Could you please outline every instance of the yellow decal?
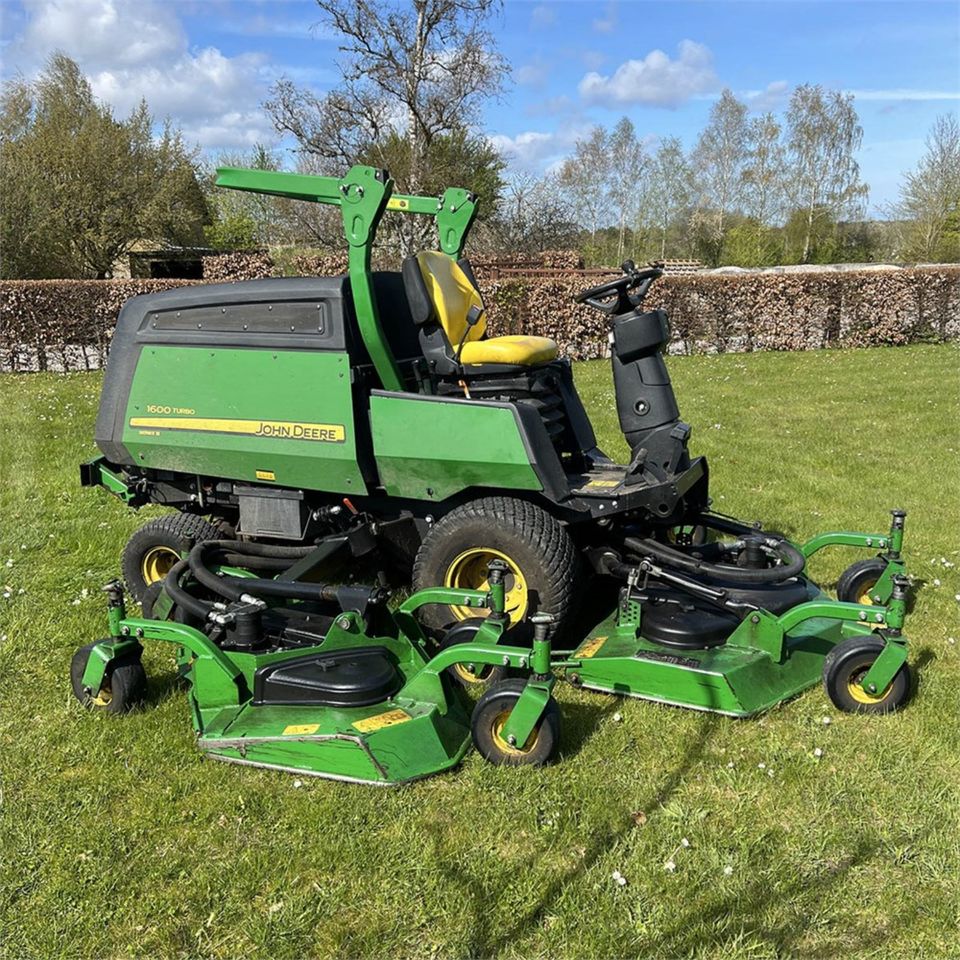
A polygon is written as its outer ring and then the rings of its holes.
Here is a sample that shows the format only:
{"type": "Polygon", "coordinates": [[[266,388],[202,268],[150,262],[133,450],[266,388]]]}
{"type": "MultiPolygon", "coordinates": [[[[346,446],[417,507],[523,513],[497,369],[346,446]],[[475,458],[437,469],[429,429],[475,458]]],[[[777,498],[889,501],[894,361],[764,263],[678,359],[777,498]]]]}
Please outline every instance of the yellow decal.
{"type": "Polygon", "coordinates": [[[352,724],[355,729],[362,733],[369,733],[387,727],[399,724],[412,719],[407,713],[400,709],[396,709],[363,719],[352,724]]]}
{"type": "Polygon", "coordinates": [[[409,200],[399,197],[390,197],[387,202],[386,208],[390,210],[407,210],[409,207],[409,200]]]}
{"type": "Polygon", "coordinates": [[[319,723],[309,724],[289,725],[283,729],[283,736],[299,736],[310,735],[316,733],[320,725],[319,723]]]}
{"type": "Polygon", "coordinates": [[[592,658],[599,650],[607,640],[607,636],[599,636],[591,639],[584,644],[573,656],[583,659],[592,658]]]}
{"type": "Polygon", "coordinates": [[[620,482],[619,480],[593,480],[586,484],[586,488],[613,488],[618,486],[620,482]]]}
{"type": "Polygon", "coordinates": [[[266,470],[256,470],[255,475],[257,480],[274,481],[276,479],[274,471],[266,470]]]}
{"type": "Polygon", "coordinates": [[[345,441],[345,427],[340,424],[328,424],[267,420],[227,419],[183,417],[132,417],[129,425],[134,428],[150,428],[174,430],[239,434],[251,436],[340,443],[345,441]]]}

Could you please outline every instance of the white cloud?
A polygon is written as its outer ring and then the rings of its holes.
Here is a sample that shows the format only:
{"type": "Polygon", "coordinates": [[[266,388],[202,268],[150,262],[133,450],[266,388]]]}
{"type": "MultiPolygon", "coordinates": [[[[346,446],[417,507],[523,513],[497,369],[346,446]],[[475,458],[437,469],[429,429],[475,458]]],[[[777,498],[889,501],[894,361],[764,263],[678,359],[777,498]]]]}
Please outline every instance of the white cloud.
{"type": "Polygon", "coordinates": [[[63,50],[80,62],[110,62],[117,65],[133,65],[176,54],[186,46],[186,36],[171,6],[143,0],[134,4],[124,0],[25,0],[24,6],[28,21],[21,40],[23,52],[43,59],[55,50],[63,50]]]}
{"type": "Polygon", "coordinates": [[[607,5],[605,15],[602,17],[595,18],[592,22],[592,27],[596,32],[605,33],[611,33],[616,28],[618,20],[615,4],[611,3],[607,5]]]}
{"type": "Polygon", "coordinates": [[[675,107],[696,95],[708,92],[719,84],[713,68],[713,59],[710,50],[702,44],[683,39],[678,46],[679,57],[673,60],[661,50],[653,50],[642,60],[627,60],[610,76],[592,72],[583,76],[578,88],[582,97],[586,102],[604,106],[614,106],[644,104],[667,107],[675,107]]]}
{"type": "Polygon", "coordinates": [[[519,84],[536,87],[542,86],[546,80],[549,72],[548,64],[538,56],[532,62],[522,65],[515,70],[514,76],[519,84]]]}
{"type": "Polygon", "coordinates": [[[531,13],[530,21],[532,26],[539,27],[543,27],[548,26],[554,23],[556,18],[555,10],[550,6],[546,4],[541,4],[534,7],[531,13]]]}
{"type": "Polygon", "coordinates": [[[772,81],[764,90],[754,91],[747,91],[744,95],[744,101],[750,110],[756,112],[763,112],[774,111],[780,108],[786,100],[789,92],[789,84],[785,81],[772,81]]]}
{"type": "Polygon", "coordinates": [[[29,77],[38,71],[52,52],[59,49],[77,61],[89,78],[96,97],[111,105],[119,116],[127,115],[144,98],[156,119],[171,117],[182,129],[188,142],[197,142],[204,150],[235,149],[277,139],[271,123],[260,107],[277,69],[269,66],[264,55],[252,51],[229,57],[215,47],[191,48],[185,31],[176,14],[174,5],[153,0],[25,0],[25,27],[4,52],[5,71],[19,70],[29,77]]]}
{"type": "Polygon", "coordinates": [[[534,172],[547,172],[558,167],[569,154],[578,138],[587,136],[591,130],[589,124],[573,122],[564,125],[554,132],[532,131],[525,131],[513,136],[502,134],[494,134],[487,137],[493,146],[504,156],[511,168],[534,172]]]}
{"type": "Polygon", "coordinates": [[[880,89],[848,90],[843,92],[853,95],[857,100],[872,101],[926,101],[949,100],[960,100],[960,90],[930,90],[902,88],[894,89],[880,89]]]}

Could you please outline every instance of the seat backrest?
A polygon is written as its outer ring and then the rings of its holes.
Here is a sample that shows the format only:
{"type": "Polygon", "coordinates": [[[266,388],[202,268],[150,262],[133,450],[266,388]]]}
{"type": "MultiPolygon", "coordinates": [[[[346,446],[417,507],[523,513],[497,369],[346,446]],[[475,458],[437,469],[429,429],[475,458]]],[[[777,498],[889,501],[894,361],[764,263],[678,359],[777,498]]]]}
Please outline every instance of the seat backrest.
{"type": "Polygon", "coordinates": [[[467,315],[472,306],[483,310],[483,304],[479,291],[462,267],[447,254],[437,251],[423,251],[404,263],[404,278],[415,322],[422,324],[433,318],[441,326],[451,346],[455,349],[467,330],[465,343],[482,338],[486,329],[486,320],[484,315],[468,330],[467,315]],[[424,313],[428,307],[432,316],[417,316],[417,313],[424,313]],[[427,303],[423,303],[424,293],[427,303]]]}

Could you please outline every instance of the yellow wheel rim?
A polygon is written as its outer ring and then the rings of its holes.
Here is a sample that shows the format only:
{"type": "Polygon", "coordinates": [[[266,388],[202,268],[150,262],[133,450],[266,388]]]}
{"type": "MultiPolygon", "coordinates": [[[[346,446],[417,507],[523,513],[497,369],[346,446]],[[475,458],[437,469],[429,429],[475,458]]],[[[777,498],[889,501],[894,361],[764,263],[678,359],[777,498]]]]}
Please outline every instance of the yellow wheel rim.
{"type": "Polygon", "coordinates": [[[112,690],[108,679],[105,677],[100,690],[96,696],[90,698],[90,702],[95,706],[101,708],[107,707],[112,702],[112,690]]]}
{"type": "Polygon", "coordinates": [[[482,683],[486,681],[492,668],[480,665],[475,672],[471,672],[464,664],[455,664],[452,669],[455,674],[465,683],[482,683]]]}
{"type": "Polygon", "coordinates": [[[505,755],[520,756],[527,755],[533,751],[539,739],[540,727],[536,726],[527,741],[522,747],[512,745],[501,735],[511,711],[503,711],[494,718],[492,729],[493,740],[498,749],[505,755]]]}
{"type": "Polygon", "coordinates": [[[180,556],[174,549],[164,546],[155,546],[145,553],[141,561],[141,573],[146,584],[148,585],[164,579],[174,565],[180,560],[180,556]]]}
{"type": "MultiPolygon", "coordinates": [[[[507,554],[493,548],[479,547],[470,549],[458,555],[448,567],[444,580],[444,586],[459,589],[484,590],[488,589],[487,577],[490,560],[497,559],[504,561],[508,568],[504,581],[505,589],[505,607],[513,623],[523,620],[528,608],[528,586],[525,578],[519,567],[507,554]]],[[[462,606],[451,606],[450,610],[458,620],[487,615],[487,610],[462,606]]]]}
{"type": "Polygon", "coordinates": [[[857,599],[857,602],[862,605],[874,605],[874,601],[872,598],[871,593],[874,589],[878,581],[874,581],[861,587],[861,592],[857,599]]]}
{"type": "Polygon", "coordinates": [[[892,684],[888,686],[885,690],[877,694],[872,694],[868,692],[863,688],[862,683],[864,677],[868,671],[868,667],[864,667],[851,674],[847,681],[847,690],[854,701],[861,704],[870,705],[879,703],[886,699],[889,694],[892,684]]]}

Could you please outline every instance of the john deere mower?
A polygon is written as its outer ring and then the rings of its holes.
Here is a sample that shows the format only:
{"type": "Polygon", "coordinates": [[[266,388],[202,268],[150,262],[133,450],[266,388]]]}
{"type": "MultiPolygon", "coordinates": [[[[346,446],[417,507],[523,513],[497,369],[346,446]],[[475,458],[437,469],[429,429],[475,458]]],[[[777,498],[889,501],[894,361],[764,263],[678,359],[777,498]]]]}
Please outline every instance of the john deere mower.
{"type": "MultiPolygon", "coordinates": [[[[479,636],[485,610],[455,598],[486,590],[491,561],[503,564],[504,607],[520,641],[533,614],[551,614],[553,635],[573,641],[554,667],[582,686],[744,716],[762,710],[823,678],[832,699],[842,709],[885,712],[905,701],[910,685],[902,626],[905,611],[902,510],[885,533],[826,532],[802,544],[709,509],[707,461],[688,452],[691,428],[681,420],[662,352],[670,334],[666,313],[642,305],[660,270],[623,264],[623,275],[577,296],[609,326],[616,407],[631,454],[627,464],[616,464],[601,451],[574,385],[570,362],[543,336],[487,336],[484,305],[462,247],[476,214],[476,198],[466,190],[449,188],[439,198],[398,195],[387,172],[357,165],[342,179],[226,168],[217,173],[220,186],[340,206],[349,252],[347,276],[277,279],[185,288],[132,299],[122,309],[111,348],[95,435],[102,455],[82,467],[83,483],[104,486],[132,507],[162,503],[177,511],[138,530],[124,550],[123,573],[136,598],[180,566],[204,540],[233,545],[233,551],[303,549],[295,579],[314,579],[331,563],[350,570],[364,556],[409,573],[416,591],[441,589],[430,605],[419,605],[421,620],[448,648],[479,636]],[[435,219],[441,249],[407,258],[396,272],[371,271],[371,246],[386,211],[435,219]],[[808,557],[831,544],[862,548],[877,554],[847,568],[831,600],[804,574],[808,557]],[[619,601],[589,632],[575,625],[574,612],[590,575],[621,583],[619,601]]],[[[491,663],[470,656],[454,665],[463,680],[487,680],[491,663]]]]}

